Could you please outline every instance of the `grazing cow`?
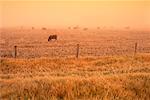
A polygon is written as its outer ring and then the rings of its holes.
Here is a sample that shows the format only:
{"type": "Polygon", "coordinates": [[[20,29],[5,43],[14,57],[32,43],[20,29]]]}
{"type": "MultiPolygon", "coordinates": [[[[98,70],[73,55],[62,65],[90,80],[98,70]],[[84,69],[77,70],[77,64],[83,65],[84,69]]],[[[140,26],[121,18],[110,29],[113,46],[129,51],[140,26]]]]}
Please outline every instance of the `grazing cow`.
{"type": "Polygon", "coordinates": [[[57,35],[50,35],[48,39],[48,41],[51,41],[53,39],[57,40],[57,35]]]}

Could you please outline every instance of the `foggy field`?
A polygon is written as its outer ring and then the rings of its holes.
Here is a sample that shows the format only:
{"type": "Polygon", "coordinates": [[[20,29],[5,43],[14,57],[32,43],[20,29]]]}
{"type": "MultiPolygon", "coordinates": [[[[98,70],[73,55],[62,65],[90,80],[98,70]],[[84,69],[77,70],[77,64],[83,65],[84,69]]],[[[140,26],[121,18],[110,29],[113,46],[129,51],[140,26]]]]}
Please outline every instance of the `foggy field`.
{"type": "Polygon", "coordinates": [[[0,100],[150,100],[150,0],[0,0],[0,100]]]}
{"type": "Polygon", "coordinates": [[[117,30],[91,29],[86,30],[78,29],[49,29],[45,30],[37,29],[32,30],[30,29],[3,29],[0,34],[0,99],[5,100],[9,99],[12,100],[20,99],[23,100],[134,100],[149,100],[150,98],[150,31],[117,30]],[[58,40],[55,40],[48,42],[48,38],[50,34],[55,34],[58,36],[58,40]],[[17,57],[13,59],[14,48],[15,44],[17,47],[17,57]],[[76,52],[77,44],[79,44],[79,59],[76,58],[76,52]],[[137,52],[134,56],[135,48],[135,43],[137,43],[137,52]]]}
{"type": "Polygon", "coordinates": [[[83,57],[94,56],[94,57],[105,56],[110,55],[108,56],[119,55],[133,55],[135,50],[135,43],[138,43],[137,48],[137,52],[140,53],[149,53],[150,51],[150,32],[148,31],[144,31],[124,30],[114,30],[94,29],[90,29],[85,31],[82,29],[49,29],[45,30],[37,29],[32,30],[30,29],[23,29],[25,30],[19,29],[13,30],[9,29],[11,30],[2,30],[1,35],[0,45],[1,57],[11,57],[14,52],[14,48],[15,44],[18,48],[17,49],[18,52],[17,57],[21,58],[25,58],[46,57],[55,57],[53,58],[60,57],[75,57],[76,53],[77,44],[79,44],[79,56],[83,57]],[[58,40],[56,42],[55,40],[48,42],[49,35],[55,34],[58,36],[58,40]]]}

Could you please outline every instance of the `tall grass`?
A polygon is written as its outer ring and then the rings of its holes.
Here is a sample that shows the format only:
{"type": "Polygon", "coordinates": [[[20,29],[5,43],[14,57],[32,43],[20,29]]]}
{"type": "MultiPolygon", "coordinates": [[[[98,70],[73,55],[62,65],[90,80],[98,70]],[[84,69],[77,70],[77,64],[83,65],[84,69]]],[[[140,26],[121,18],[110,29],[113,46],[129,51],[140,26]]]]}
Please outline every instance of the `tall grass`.
{"type": "Polygon", "coordinates": [[[9,58],[1,59],[0,64],[1,62],[0,71],[0,99],[9,99],[13,100],[17,99],[30,100],[134,100],[149,100],[150,98],[150,57],[147,53],[147,55],[138,55],[134,57],[124,56],[105,57],[95,58],[81,58],[77,60],[73,58],[67,59],[54,59],[48,58],[26,59],[15,59],[9,58]]]}

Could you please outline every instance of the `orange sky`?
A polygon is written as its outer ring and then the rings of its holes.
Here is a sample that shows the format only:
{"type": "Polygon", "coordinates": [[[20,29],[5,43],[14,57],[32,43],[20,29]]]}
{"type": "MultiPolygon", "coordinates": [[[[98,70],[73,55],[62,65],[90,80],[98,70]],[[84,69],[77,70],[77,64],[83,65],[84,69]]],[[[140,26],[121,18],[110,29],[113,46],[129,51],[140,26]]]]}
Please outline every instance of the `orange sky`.
{"type": "Polygon", "coordinates": [[[96,1],[88,0],[69,1],[59,0],[55,1],[49,0],[42,1],[38,0],[28,1],[30,0],[16,1],[12,1],[8,0],[6,1],[0,2],[0,27],[9,27],[24,26],[28,26],[43,27],[41,26],[50,27],[65,27],[79,25],[79,26],[88,27],[106,26],[121,27],[128,26],[128,25],[134,28],[150,28],[150,1],[144,0],[130,0],[126,1],[118,0],[108,0],[104,2],[103,0],[96,1]]]}

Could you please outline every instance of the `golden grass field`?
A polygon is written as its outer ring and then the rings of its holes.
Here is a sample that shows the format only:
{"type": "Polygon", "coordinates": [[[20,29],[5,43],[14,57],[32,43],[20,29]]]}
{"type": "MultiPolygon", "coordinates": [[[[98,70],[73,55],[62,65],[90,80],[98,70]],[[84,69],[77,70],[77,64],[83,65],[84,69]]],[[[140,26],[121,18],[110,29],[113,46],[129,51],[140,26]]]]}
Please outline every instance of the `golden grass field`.
{"type": "MultiPolygon", "coordinates": [[[[0,99],[5,100],[19,100],[17,99],[26,100],[149,100],[150,98],[150,45],[150,36],[149,32],[135,31],[119,31],[89,30],[85,31],[79,30],[48,30],[44,31],[34,30],[3,30],[1,33],[1,42],[0,40],[1,48],[0,69],[0,99]],[[123,53],[117,54],[112,50],[107,54],[103,55],[104,51],[100,51],[100,50],[91,52],[98,52],[102,54],[102,56],[94,55],[81,55],[85,52],[85,48],[81,49],[79,59],[75,58],[74,54],[70,57],[66,57],[67,55],[64,57],[60,57],[59,55],[52,56],[48,55],[47,56],[43,55],[43,50],[49,50],[46,46],[67,45],[75,45],[78,43],[82,45],[99,47],[104,48],[108,48],[113,45],[113,48],[117,50],[119,49],[123,50],[125,49],[130,51],[122,51],[123,53]],[[12,58],[11,53],[14,45],[18,45],[18,48],[24,47],[24,53],[18,54],[17,58],[12,58]],[[47,42],[47,36],[52,33],[54,34],[56,33],[59,37],[58,41],[47,42]],[[133,55],[134,51],[134,43],[138,41],[138,51],[136,55],[133,55]],[[36,56],[30,58],[31,51],[29,49],[33,49],[34,53],[38,52],[39,53],[31,56],[36,56]],[[25,54],[24,54],[26,50],[29,51],[25,54]],[[130,54],[128,55],[123,55],[125,53],[130,54]],[[112,51],[112,55],[110,55],[112,51]],[[2,55],[6,55],[5,57],[2,55]],[[33,48],[36,47],[37,49],[33,48]]],[[[69,48],[67,52],[72,51],[69,48]]]]}

